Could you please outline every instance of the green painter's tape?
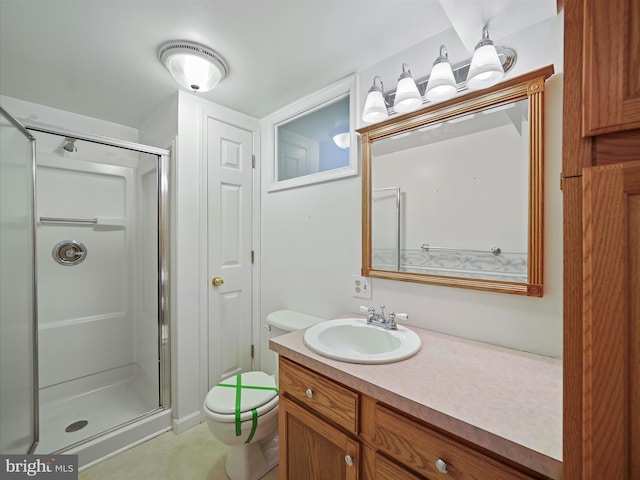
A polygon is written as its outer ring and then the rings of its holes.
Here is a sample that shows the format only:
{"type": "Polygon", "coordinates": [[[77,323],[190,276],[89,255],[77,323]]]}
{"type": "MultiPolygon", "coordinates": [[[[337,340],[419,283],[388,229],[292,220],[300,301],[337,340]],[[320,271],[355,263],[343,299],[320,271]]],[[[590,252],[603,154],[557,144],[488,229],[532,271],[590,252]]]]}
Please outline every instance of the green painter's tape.
{"type": "MultiPolygon", "coordinates": [[[[241,374],[236,375],[236,384],[226,384],[220,383],[216,386],[235,388],[236,390],[235,405],[235,422],[236,436],[241,436],[241,389],[271,390],[278,393],[278,389],[274,387],[266,387],[258,386],[242,385],[241,380],[241,374]]],[[[252,427],[249,436],[245,442],[247,444],[251,441],[257,428],[258,418],[257,409],[253,408],[252,411],[252,427]]]]}
{"type": "Polygon", "coordinates": [[[258,418],[257,409],[253,408],[255,409],[252,409],[252,427],[249,436],[245,442],[245,444],[249,444],[251,441],[256,431],[258,422],[258,418]]]}
{"type": "Polygon", "coordinates": [[[240,410],[241,402],[241,376],[240,374],[236,376],[237,381],[236,384],[235,413],[235,418],[236,436],[241,436],[241,408],[240,410]]]}
{"type": "MultiPolygon", "coordinates": [[[[275,387],[252,386],[246,385],[241,385],[242,390],[243,389],[265,390],[270,390],[274,391],[278,394],[278,389],[275,387]]],[[[237,385],[219,383],[215,386],[229,387],[233,388],[237,388],[237,385]]]]}

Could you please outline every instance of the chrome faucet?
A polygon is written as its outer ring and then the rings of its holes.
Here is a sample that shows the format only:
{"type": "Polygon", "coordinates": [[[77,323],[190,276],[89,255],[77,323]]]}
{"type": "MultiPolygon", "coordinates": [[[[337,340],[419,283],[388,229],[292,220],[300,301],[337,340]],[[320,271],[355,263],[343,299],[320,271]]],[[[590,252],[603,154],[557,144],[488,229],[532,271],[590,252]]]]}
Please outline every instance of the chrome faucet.
{"type": "Polygon", "coordinates": [[[361,306],[360,311],[367,314],[367,325],[379,326],[388,330],[397,330],[396,318],[408,319],[408,314],[397,314],[391,310],[387,319],[384,313],[385,305],[380,305],[381,312],[377,313],[374,307],[369,307],[361,306]]]}

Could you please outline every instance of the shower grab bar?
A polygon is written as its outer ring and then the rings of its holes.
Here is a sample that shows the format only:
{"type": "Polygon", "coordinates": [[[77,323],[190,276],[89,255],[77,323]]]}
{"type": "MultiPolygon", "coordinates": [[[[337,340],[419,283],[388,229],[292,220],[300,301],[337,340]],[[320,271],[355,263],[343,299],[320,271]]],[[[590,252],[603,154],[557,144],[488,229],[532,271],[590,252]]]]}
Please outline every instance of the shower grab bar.
{"type": "Polygon", "coordinates": [[[91,224],[98,224],[98,218],[88,219],[77,219],[71,218],[49,217],[40,217],[40,222],[53,223],[68,223],[91,224]]]}
{"type": "Polygon", "coordinates": [[[502,252],[500,247],[494,246],[487,250],[475,249],[455,248],[449,247],[431,246],[426,242],[421,245],[421,249],[426,251],[431,250],[436,250],[459,251],[465,251],[487,253],[491,253],[497,256],[501,254],[502,252]]]}

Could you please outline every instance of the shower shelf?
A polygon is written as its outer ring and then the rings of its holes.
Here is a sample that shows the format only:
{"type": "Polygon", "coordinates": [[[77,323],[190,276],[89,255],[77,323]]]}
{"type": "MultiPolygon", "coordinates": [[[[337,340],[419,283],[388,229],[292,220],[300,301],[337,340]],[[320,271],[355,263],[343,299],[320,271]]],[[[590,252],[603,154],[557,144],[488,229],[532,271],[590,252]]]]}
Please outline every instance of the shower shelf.
{"type": "Polygon", "coordinates": [[[82,225],[91,226],[95,228],[111,228],[124,229],[126,225],[126,219],[119,217],[105,217],[83,218],[52,217],[51,217],[42,216],[38,218],[41,225],[57,225],[61,224],[74,225],[82,225]]]}

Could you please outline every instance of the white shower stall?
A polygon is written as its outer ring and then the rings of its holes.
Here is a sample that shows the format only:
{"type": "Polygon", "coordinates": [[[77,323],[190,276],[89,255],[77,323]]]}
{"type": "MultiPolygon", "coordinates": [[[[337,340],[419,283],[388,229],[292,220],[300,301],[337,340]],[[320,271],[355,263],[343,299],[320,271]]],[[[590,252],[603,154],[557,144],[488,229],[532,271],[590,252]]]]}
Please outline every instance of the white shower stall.
{"type": "MultiPolygon", "coordinates": [[[[170,425],[167,270],[167,184],[168,152],[161,149],[43,126],[26,124],[35,139],[35,283],[37,294],[37,429],[35,453],[79,453],[81,466],[101,457],[99,450],[83,455],[85,445],[97,445],[107,437],[114,446],[114,436],[160,415],[170,425]]],[[[141,439],[134,436],[126,439],[125,444],[141,439]]],[[[3,350],[3,363],[10,360],[3,350]]]]}

